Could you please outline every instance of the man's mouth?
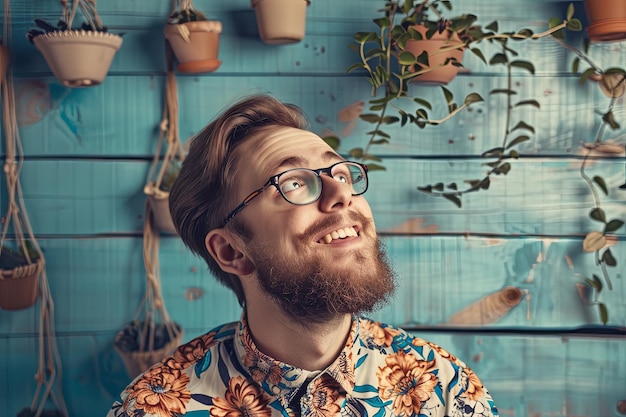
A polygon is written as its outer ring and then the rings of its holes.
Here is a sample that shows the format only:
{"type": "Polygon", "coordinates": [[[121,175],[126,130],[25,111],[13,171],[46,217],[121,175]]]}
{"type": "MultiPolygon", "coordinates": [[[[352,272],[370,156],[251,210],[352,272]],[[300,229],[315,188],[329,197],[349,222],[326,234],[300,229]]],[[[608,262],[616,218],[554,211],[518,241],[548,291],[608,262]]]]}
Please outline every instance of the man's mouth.
{"type": "Polygon", "coordinates": [[[340,240],[352,237],[358,237],[358,234],[355,228],[351,226],[339,229],[338,229],[326,235],[319,240],[318,243],[326,244],[330,244],[333,240],[340,240]]]}

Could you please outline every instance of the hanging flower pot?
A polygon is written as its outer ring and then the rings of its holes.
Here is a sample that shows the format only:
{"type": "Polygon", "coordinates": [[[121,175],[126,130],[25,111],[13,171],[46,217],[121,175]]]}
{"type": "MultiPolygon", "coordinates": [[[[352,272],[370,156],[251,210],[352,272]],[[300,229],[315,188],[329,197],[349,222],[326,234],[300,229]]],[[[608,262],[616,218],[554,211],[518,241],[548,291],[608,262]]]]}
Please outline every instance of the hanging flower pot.
{"type": "Polygon", "coordinates": [[[148,204],[150,204],[152,210],[154,222],[155,225],[160,231],[173,234],[177,233],[170,214],[169,207],[169,192],[161,190],[153,185],[148,185],[144,187],[144,192],[147,196],[148,200],[148,204]]]}
{"type": "Polygon", "coordinates": [[[114,344],[114,348],[122,358],[126,369],[130,377],[133,378],[145,371],[151,366],[158,362],[172,350],[180,344],[183,335],[183,331],[180,325],[174,322],[164,323],[155,323],[148,321],[143,321],[133,320],[118,332],[114,344]]]}
{"type": "Polygon", "coordinates": [[[176,24],[167,24],[164,31],[165,37],[170,44],[179,63],[176,70],[181,73],[196,73],[211,72],[217,70],[221,64],[221,61],[217,59],[219,50],[219,40],[222,29],[221,22],[206,20],[176,24]]]}
{"type": "Polygon", "coordinates": [[[260,38],[267,44],[276,45],[295,43],[300,41],[304,38],[306,23],[306,7],[310,5],[310,0],[252,0],[251,3],[256,15],[260,38]]]}
{"type": "Polygon", "coordinates": [[[452,58],[461,63],[464,53],[464,44],[456,32],[443,31],[441,32],[436,31],[429,39],[426,35],[428,29],[422,25],[416,25],[412,27],[423,36],[422,40],[409,39],[406,43],[405,50],[410,52],[417,57],[426,51],[428,55],[428,66],[422,64],[418,62],[415,67],[414,71],[420,70],[429,67],[433,69],[413,78],[412,82],[416,83],[435,84],[447,84],[455,78],[459,70],[459,66],[455,65],[450,61],[446,63],[447,59],[452,58]]]}
{"type": "Polygon", "coordinates": [[[626,39],[626,4],[624,0],[584,0],[585,9],[590,22],[586,29],[591,41],[617,41],[626,39]]]}
{"type": "Polygon", "coordinates": [[[122,44],[122,38],[117,35],[100,32],[71,30],[73,31],[52,32],[38,36],[33,39],[33,43],[42,54],[55,77],[66,87],[86,87],[98,85],[103,82],[116,52],[122,44]]]}
{"type": "Polygon", "coordinates": [[[174,9],[170,14],[163,34],[171,47],[178,62],[177,71],[181,73],[199,73],[216,71],[222,63],[218,59],[220,34],[222,30],[221,22],[207,19],[205,15],[194,7],[193,0],[176,0],[174,9]]]}
{"type": "Polygon", "coordinates": [[[122,39],[119,35],[108,33],[108,28],[103,25],[98,14],[95,1],[81,0],[61,1],[62,9],[62,18],[54,25],[40,19],[35,19],[36,28],[29,30],[26,37],[42,54],[55,77],[66,87],[87,87],[99,85],[105,78],[117,50],[121,47],[122,39]],[[75,29],[72,27],[78,8],[82,11],[88,22],[75,29]]]}
{"type": "Polygon", "coordinates": [[[3,248],[0,258],[0,308],[7,310],[19,310],[27,308],[34,305],[39,295],[38,285],[40,276],[43,266],[43,261],[41,258],[32,263],[28,263],[24,256],[10,250],[3,248]]]}

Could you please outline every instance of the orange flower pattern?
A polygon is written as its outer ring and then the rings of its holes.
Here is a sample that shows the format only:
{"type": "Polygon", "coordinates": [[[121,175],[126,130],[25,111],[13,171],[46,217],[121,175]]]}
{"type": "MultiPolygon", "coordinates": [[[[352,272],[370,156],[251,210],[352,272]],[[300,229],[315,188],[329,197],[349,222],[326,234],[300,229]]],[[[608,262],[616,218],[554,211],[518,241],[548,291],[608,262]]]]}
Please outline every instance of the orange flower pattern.
{"type": "Polygon", "coordinates": [[[334,362],[323,371],[306,371],[278,361],[260,352],[252,340],[244,315],[241,321],[223,325],[179,347],[170,355],[133,381],[113,405],[107,417],[178,417],[196,412],[215,417],[362,417],[366,416],[467,417],[472,416],[497,417],[498,413],[491,396],[475,373],[460,360],[446,350],[433,343],[412,336],[404,330],[362,318],[355,318],[344,347],[334,362]]]}
{"type": "Polygon", "coordinates": [[[214,417],[241,417],[246,416],[267,417],[271,417],[271,411],[268,407],[269,399],[257,384],[252,383],[241,376],[236,376],[230,379],[228,389],[225,394],[224,398],[213,398],[214,407],[211,408],[210,415],[214,417]]]}
{"type": "MultiPolygon", "coordinates": [[[[145,415],[161,417],[167,417],[173,415],[170,413],[184,413],[191,394],[186,387],[189,381],[189,377],[177,369],[173,369],[166,366],[155,366],[150,369],[138,379],[134,385],[127,389],[128,395],[124,404],[128,408],[132,410],[145,413],[145,415]]],[[[129,415],[135,415],[132,411],[129,415]]]]}
{"type": "Polygon", "coordinates": [[[386,366],[380,368],[377,376],[379,394],[382,400],[393,400],[393,409],[395,414],[399,416],[410,416],[419,412],[423,403],[429,399],[434,388],[437,384],[437,378],[435,373],[434,361],[419,360],[412,354],[407,354],[403,351],[385,357],[386,366]]]}

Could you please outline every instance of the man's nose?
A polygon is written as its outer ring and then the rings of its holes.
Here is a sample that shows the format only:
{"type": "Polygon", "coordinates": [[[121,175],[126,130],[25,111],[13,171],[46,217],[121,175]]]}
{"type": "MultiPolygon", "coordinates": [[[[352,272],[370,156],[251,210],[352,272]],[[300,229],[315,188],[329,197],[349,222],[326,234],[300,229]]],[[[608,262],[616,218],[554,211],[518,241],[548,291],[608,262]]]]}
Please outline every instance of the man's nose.
{"type": "Polygon", "coordinates": [[[322,182],[322,189],[319,206],[321,211],[332,211],[351,204],[352,192],[352,187],[348,184],[340,182],[332,178],[331,176],[322,174],[320,178],[322,182]]]}

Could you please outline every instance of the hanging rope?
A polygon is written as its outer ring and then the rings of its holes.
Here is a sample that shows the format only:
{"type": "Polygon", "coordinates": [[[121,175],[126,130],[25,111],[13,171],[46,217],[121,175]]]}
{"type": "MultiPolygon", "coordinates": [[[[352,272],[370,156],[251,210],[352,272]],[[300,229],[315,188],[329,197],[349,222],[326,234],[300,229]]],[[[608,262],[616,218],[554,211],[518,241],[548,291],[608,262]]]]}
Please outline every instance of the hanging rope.
{"type": "MultiPolygon", "coordinates": [[[[128,373],[133,377],[144,371],[180,343],[183,332],[179,325],[172,321],[168,313],[162,296],[159,258],[160,236],[155,219],[155,206],[147,199],[145,205],[143,236],[143,256],[146,275],[146,291],[131,326],[139,326],[137,347],[126,348],[123,344],[125,335],[124,330],[117,335],[116,348],[124,360],[128,373]],[[156,343],[157,325],[162,325],[167,342],[164,346],[156,343]]],[[[178,132],[178,104],[176,79],[173,70],[173,54],[166,41],[166,60],[168,67],[166,83],[166,95],[157,146],[144,192],[148,196],[167,201],[170,192],[162,190],[161,186],[166,175],[170,170],[180,168],[172,164],[182,162],[184,155],[178,132]],[[164,146],[165,152],[161,161],[164,146]]],[[[165,214],[169,216],[169,210],[165,214]]]]}
{"type": "MultiPolygon", "coordinates": [[[[35,412],[35,417],[40,417],[49,398],[64,417],[69,416],[62,392],[62,367],[57,345],[54,321],[54,303],[49,289],[45,265],[45,257],[34,235],[25,207],[19,176],[24,160],[15,110],[15,97],[12,73],[9,69],[2,78],[3,120],[5,130],[6,156],[4,171],[6,178],[8,197],[8,206],[0,244],[0,254],[5,244],[10,223],[14,231],[17,244],[22,250],[29,265],[15,275],[20,277],[29,269],[34,269],[39,277],[39,294],[41,301],[38,335],[39,346],[38,351],[39,366],[35,377],[37,387],[30,409],[35,412]],[[31,251],[36,252],[36,262],[31,256],[31,251]]],[[[3,39],[6,44],[10,45],[12,40],[12,32],[10,0],[4,0],[4,11],[3,39]]],[[[1,279],[17,279],[14,277],[1,279]]]]}

